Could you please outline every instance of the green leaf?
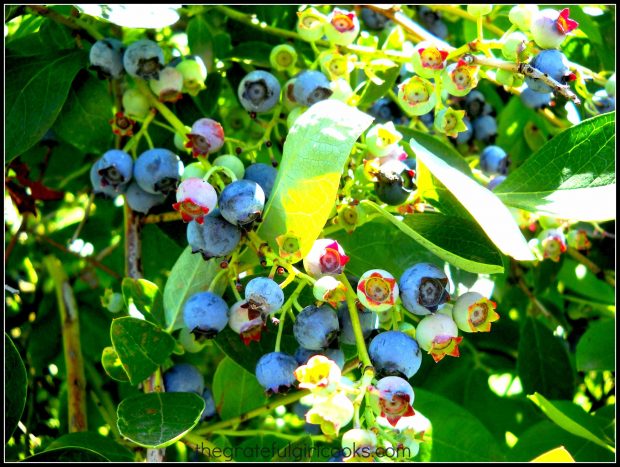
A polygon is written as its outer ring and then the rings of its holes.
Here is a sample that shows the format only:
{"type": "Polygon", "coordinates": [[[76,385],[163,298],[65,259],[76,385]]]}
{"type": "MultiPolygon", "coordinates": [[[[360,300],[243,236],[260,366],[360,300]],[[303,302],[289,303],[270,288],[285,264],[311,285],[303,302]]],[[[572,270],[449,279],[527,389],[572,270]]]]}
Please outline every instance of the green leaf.
{"type": "Polygon", "coordinates": [[[163,301],[163,297],[157,285],[145,279],[136,279],[127,277],[122,280],[122,291],[124,300],[127,307],[132,303],[144,315],[147,320],[159,325],[164,324],[163,301]]]}
{"type": "Polygon", "coordinates": [[[359,207],[370,213],[379,213],[400,230],[442,259],[463,270],[475,273],[500,273],[504,270],[501,256],[482,231],[478,225],[461,218],[457,218],[440,214],[417,214],[406,216],[401,221],[381,207],[370,201],[364,200],[360,202],[359,207]]]}
{"type": "Polygon", "coordinates": [[[265,42],[251,41],[243,42],[237,45],[227,54],[227,58],[235,58],[239,60],[251,60],[251,61],[264,64],[266,66],[270,64],[269,59],[271,51],[273,47],[265,42]]]}
{"type": "Polygon", "coordinates": [[[91,152],[101,155],[112,147],[113,135],[108,119],[112,117],[112,110],[113,101],[108,89],[108,83],[98,79],[90,74],[84,73],[86,79],[78,79],[70,91],[69,96],[62,109],[53,127],[59,138],[85,152],[91,152]]]}
{"type": "Polygon", "coordinates": [[[124,382],[128,382],[129,378],[123,366],[121,361],[113,347],[105,347],[102,352],[101,361],[104,370],[109,377],[117,381],[124,382]]]}
{"type": "Polygon", "coordinates": [[[357,105],[361,108],[369,106],[381,97],[385,95],[386,92],[394,87],[394,84],[400,72],[400,66],[390,60],[382,59],[372,60],[369,64],[365,65],[371,68],[376,76],[384,82],[381,84],[377,84],[370,79],[357,105]]]}
{"type": "Polygon", "coordinates": [[[517,368],[524,392],[528,395],[538,391],[553,399],[573,399],[574,379],[573,371],[565,345],[560,338],[556,337],[542,324],[532,318],[527,318],[521,333],[518,350],[517,368]]]}
{"type": "Polygon", "coordinates": [[[206,53],[211,49],[212,40],[212,36],[207,23],[202,16],[194,16],[188,23],[186,31],[188,41],[188,45],[192,54],[201,56],[206,53]]]}
{"type": "MultiPolygon", "coordinates": [[[[168,330],[172,331],[183,327],[182,307],[187,299],[194,294],[208,289],[220,268],[220,262],[215,258],[206,261],[198,254],[192,254],[189,245],[179,257],[174,265],[164,288],[163,301],[165,321],[168,330]]],[[[225,281],[220,281],[213,291],[220,296],[226,287],[225,281]]]]}
{"type": "Polygon", "coordinates": [[[250,373],[236,363],[231,358],[226,357],[219,364],[214,374],[212,388],[215,405],[222,420],[227,420],[238,416],[251,410],[259,407],[267,403],[267,398],[264,390],[255,377],[254,372],[250,373]],[[234,390],[232,390],[231,382],[234,382],[234,390]]]}
{"type": "Polygon", "coordinates": [[[57,53],[61,50],[72,48],[75,44],[74,40],[66,27],[46,18],[37,32],[36,32],[7,41],[6,48],[16,55],[25,56],[41,55],[45,53],[52,55],[57,53]]]}
{"type": "Polygon", "coordinates": [[[312,106],[297,119],[290,130],[284,145],[283,155],[273,190],[264,212],[263,220],[257,232],[275,251],[279,250],[275,238],[287,233],[298,236],[302,257],[308,252],[320,234],[335,203],[340,179],[345,163],[357,138],[372,123],[372,118],[366,114],[337,100],[327,99],[312,106]]]}
{"type": "Polygon", "coordinates": [[[614,371],[616,367],[615,336],[615,321],[611,319],[605,319],[598,321],[589,323],[587,330],[580,339],[576,348],[576,365],[578,371],[614,371]]]}
{"type": "Polygon", "coordinates": [[[493,193],[427,150],[413,139],[409,142],[416,155],[417,159],[423,163],[456,197],[475,219],[495,245],[505,254],[519,260],[531,260],[535,259],[511,213],[493,193]]]}
{"type": "Polygon", "coordinates": [[[581,437],[613,452],[614,448],[604,441],[605,435],[601,428],[595,419],[584,411],[582,407],[568,401],[555,400],[551,401],[538,393],[528,396],[549,418],[553,422],[573,435],[581,437]]]}
{"type": "Polygon", "coordinates": [[[47,450],[24,459],[23,462],[56,462],[60,463],[71,462],[109,462],[110,460],[104,456],[90,449],[82,447],[64,447],[60,448],[47,450]]]}
{"type": "Polygon", "coordinates": [[[78,72],[87,62],[86,52],[82,50],[61,52],[51,57],[49,55],[32,57],[8,57],[6,61],[5,76],[11,77],[5,84],[5,157],[8,162],[35,144],[52,125],[67,98],[72,81],[78,72]]]}
{"type": "Polygon", "coordinates": [[[113,346],[127,374],[132,385],[140,383],[154,372],[166,359],[172,352],[175,342],[171,336],[161,329],[146,321],[130,317],[122,317],[112,321],[110,332],[113,346]]]}
{"type": "Polygon", "coordinates": [[[511,174],[495,189],[495,194],[507,205],[556,217],[586,221],[601,221],[615,218],[615,111],[589,119],[564,131],[545,144],[542,148],[511,174]]]}
{"type": "MultiPolygon", "coordinates": [[[[403,134],[403,139],[414,140],[444,162],[468,176],[473,178],[472,170],[467,162],[456,149],[437,137],[420,131],[411,129],[405,126],[397,126],[398,131],[403,134]]],[[[411,149],[415,152],[415,147],[411,149]]]]}
{"type": "Polygon", "coordinates": [[[599,279],[588,269],[585,266],[570,258],[565,257],[562,263],[562,266],[558,274],[558,280],[563,283],[565,287],[581,295],[594,300],[598,302],[612,305],[615,304],[615,289],[610,285],[599,279]]]}
{"type": "Polygon", "coordinates": [[[290,443],[288,445],[281,449],[272,457],[271,462],[310,462],[312,459],[312,454],[314,450],[314,444],[310,436],[306,435],[297,440],[290,443]]]}
{"type": "Polygon", "coordinates": [[[91,449],[104,456],[111,461],[116,462],[133,462],[135,458],[134,454],[127,448],[117,443],[111,439],[94,432],[78,432],[66,434],[52,441],[45,451],[54,449],[72,447],[91,449]]]}
{"type": "Polygon", "coordinates": [[[199,421],[205,406],[204,400],[199,394],[179,392],[177,393],[158,393],[142,394],[125,399],[120,403],[117,411],[118,425],[119,430],[122,435],[138,445],[149,448],[161,448],[171,445],[194,427],[199,421]]]}
{"type": "Polygon", "coordinates": [[[544,420],[529,428],[520,435],[517,443],[511,450],[509,454],[509,460],[516,462],[528,462],[537,456],[559,446],[564,446],[571,454],[577,462],[613,462],[615,456],[607,450],[600,447],[593,443],[582,438],[570,434],[548,420],[544,420]]]}
{"type": "Polygon", "coordinates": [[[416,388],[414,406],[415,410],[420,412],[431,421],[432,427],[432,462],[500,462],[504,460],[504,454],[494,437],[480,421],[472,414],[460,406],[443,397],[426,390],[416,388]],[[462,433],[468,435],[459,437],[457,443],[455,439],[455,433],[462,433]]]}
{"type": "Polygon", "coordinates": [[[17,349],[9,336],[5,332],[5,360],[4,364],[5,372],[5,443],[9,440],[18,424],[21,418],[25,405],[27,393],[28,381],[26,369],[17,349]]]}

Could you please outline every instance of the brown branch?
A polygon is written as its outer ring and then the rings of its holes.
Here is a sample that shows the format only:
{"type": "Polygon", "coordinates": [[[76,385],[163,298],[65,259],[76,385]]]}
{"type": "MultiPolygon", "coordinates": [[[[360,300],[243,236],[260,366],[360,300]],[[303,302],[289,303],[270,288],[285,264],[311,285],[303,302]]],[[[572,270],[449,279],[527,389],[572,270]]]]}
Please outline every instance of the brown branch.
{"type": "Polygon", "coordinates": [[[46,256],[43,261],[54,284],[55,288],[60,316],[66,369],[66,379],[68,386],[68,421],[70,433],[87,431],[86,395],[86,381],[84,371],[84,365],[81,348],[78,312],[76,300],[61,262],[55,256],[46,256]]]}

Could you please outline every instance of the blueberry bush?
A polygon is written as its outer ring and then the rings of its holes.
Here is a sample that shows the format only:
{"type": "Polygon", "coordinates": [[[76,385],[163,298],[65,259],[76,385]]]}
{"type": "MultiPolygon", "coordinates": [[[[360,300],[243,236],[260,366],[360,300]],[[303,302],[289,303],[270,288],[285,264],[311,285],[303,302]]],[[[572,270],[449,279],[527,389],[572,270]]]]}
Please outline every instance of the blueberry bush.
{"type": "Polygon", "coordinates": [[[5,5],[5,459],[36,461],[364,461],[397,462],[610,461],[615,459],[615,6],[457,5],[143,5],[5,5]]]}

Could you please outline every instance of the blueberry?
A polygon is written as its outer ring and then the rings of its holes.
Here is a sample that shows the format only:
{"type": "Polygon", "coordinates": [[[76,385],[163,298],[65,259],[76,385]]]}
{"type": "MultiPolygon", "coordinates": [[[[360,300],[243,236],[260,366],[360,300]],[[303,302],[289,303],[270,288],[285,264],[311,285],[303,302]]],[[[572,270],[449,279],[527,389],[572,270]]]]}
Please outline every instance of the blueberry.
{"type": "Polygon", "coordinates": [[[277,78],[270,73],[262,70],[256,70],[247,74],[241,81],[238,88],[237,94],[241,104],[248,112],[264,113],[273,109],[280,99],[281,88],[277,78]]]}
{"type": "Polygon", "coordinates": [[[268,199],[273,188],[277,174],[277,169],[270,165],[262,163],[255,163],[248,166],[245,170],[244,179],[256,182],[263,190],[266,199],[268,199]]]}
{"type": "Polygon", "coordinates": [[[507,178],[503,175],[496,175],[492,180],[491,179],[487,185],[487,188],[492,191],[507,178]]]}
{"type": "Polygon", "coordinates": [[[144,39],[133,43],[128,46],[123,56],[123,65],[128,74],[134,77],[146,79],[158,79],[159,75],[159,71],[163,68],[164,58],[163,50],[158,44],[148,39],[144,39]]]}
{"type": "Polygon", "coordinates": [[[225,137],[223,128],[221,124],[213,119],[206,118],[202,118],[195,121],[192,126],[190,133],[187,134],[189,141],[186,146],[192,149],[193,156],[197,157],[201,155],[206,156],[216,152],[223,147],[225,137]]]}
{"type": "Polygon", "coordinates": [[[180,363],[175,365],[163,374],[165,392],[188,392],[202,395],[204,390],[204,377],[195,366],[187,363],[180,363]]]}
{"type": "Polygon", "coordinates": [[[186,178],[179,185],[176,192],[176,202],[172,204],[173,209],[181,213],[183,222],[189,222],[193,220],[201,224],[204,222],[204,217],[215,208],[217,201],[217,193],[214,187],[205,180],[201,178],[186,178]]]}
{"type": "MultiPolygon", "coordinates": [[[[568,67],[568,62],[564,54],[557,50],[551,49],[549,50],[543,50],[536,55],[530,63],[530,65],[561,84],[565,84],[570,81],[575,79],[575,75],[571,73],[568,67]]],[[[545,93],[550,93],[552,88],[538,79],[535,79],[528,76],[525,80],[529,88],[536,92],[545,93]]]]}
{"type": "Polygon", "coordinates": [[[327,305],[318,306],[310,305],[303,309],[297,317],[293,327],[294,335],[297,341],[302,347],[312,350],[321,350],[327,348],[337,335],[339,328],[338,318],[335,311],[327,305]]]}
{"type": "Polygon", "coordinates": [[[497,135],[497,123],[495,118],[489,115],[484,115],[475,119],[473,122],[474,135],[477,140],[487,144],[492,143],[495,139],[497,135]]]}
{"type": "Polygon", "coordinates": [[[201,394],[205,402],[205,408],[202,413],[200,421],[204,421],[214,417],[217,413],[215,403],[211,390],[205,386],[204,392],[201,394]]]}
{"type": "Polygon", "coordinates": [[[413,180],[412,171],[403,163],[399,161],[391,161],[391,164],[383,164],[376,175],[377,179],[374,186],[377,197],[383,202],[389,205],[396,206],[404,203],[412,192],[416,187],[415,183],[413,180]]]}
{"type": "Polygon", "coordinates": [[[256,182],[249,180],[237,180],[224,188],[219,197],[219,207],[222,215],[229,223],[243,227],[247,227],[260,218],[265,204],[265,196],[263,190],[256,182]]]}
{"type": "Polygon", "coordinates": [[[175,190],[183,172],[183,164],[178,156],[169,150],[161,148],[155,148],[146,151],[141,154],[135,162],[134,169],[134,177],[140,188],[149,193],[156,194],[167,194],[175,190]]]}
{"type": "Polygon", "coordinates": [[[474,90],[467,95],[465,99],[464,106],[466,113],[467,117],[472,120],[482,115],[490,113],[491,109],[490,105],[486,103],[484,95],[479,91],[474,90]]]}
{"type": "Polygon", "coordinates": [[[545,108],[549,106],[551,102],[552,94],[548,92],[546,93],[541,93],[533,90],[528,87],[522,91],[520,95],[520,99],[525,106],[532,109],[540,109],[545,108]]]}
{"type": "Polygon", "coordinates": [[[183,307],[183,316],[185,325],[194,335],[209,339],[215,337],[228,323],[229,308],[225,301],[219,296],[209,291],[194,294],[187,300],[183,307]]]}
{"type": "MultiPolygon", "coordinates": [[[[352,326],[347,304],[343,303],[338,309],[338,315],[340,323],[340,330],[339,341],[342,343],[352,345],[356,345],[356,341],[352,326]]],[[[357,311],[364,339],[367,339],[371,335],[372,331],[378,328],[378,317],[376,313],[364,308],[360,305],[357,311]]]]}
{"type": "Polygon", "coordinates": [[[193,96],[206,87],[204,83],[207,77],[207,69],[202,59],[196,55],[191,55],[189,56],[176,58],[168,64],[169,67],[173,67],[183,75],[183,92],[186,92],[193,96]]]}
{"type": "Polygon", "coordinates": [[[108,183],[104,183],[102,176],[99,174],[101,158],[91,166],[90,173],[90,178],[94,193],[97,194],[102,194],[108,197],[112,198],[124,192],[126,185],[119,185],[118,190],[108,183]]]}
{"type": "Polygon", "coordinates": [[[284,302],[284,293],[278,284],[272,279],[265,277],[256,277],[248,282],[245,288],[245,299],[251,307],[263,314],[273,314],[281,308],[284,302]]]}
{"type": "Polygon", "coordinates": [[[417,341],[401,331],[388,331],[378,334],[371,342],[368,349],[370,358],[379,376],[400,376],[406,379],[411,378],[420,368],[422,359],[422,355],[417,341]]]}
{"type": "Polygon", "coordinates": [[[182,97],[183,83],[183,75],[176,68],[170,67],[165,67],[159,73],[158,78],[149,80],[149,86],[153,92],[153,93],[157,95],[160,101],[171,102],[175,102],[182,97]]]}
{"type": "Polygon", "coordinates": [[[379,394],[379,404],[381,416],[385,417],[392,426],[396,426],[401,417],[410,417],[414,415],[413,404],[415,396],[413,389],[409,383],[403,378],[396,376],[388,376],[379,380],[375,386],[379,394]]]}
{"type": "Polygon", "coordinates": [[[570,9],[566,8],[559,12],[553,9],[544,9],[533,16],[530,29],[535,42],[540,48],[547,49],[556,49],[560,47],[567,34],[578,27],[578,23],[569,18],[570,9]]]}
{"type": "Polygon", "coordinates": [[[240,336],[241,340],[247,345],[252,341],[260,342],[262,332],[265,325],[259,311],[255,310],[249,306],[248,302],[244,300],[239,300],[230,308],[229,319],[229,327],[240,336]]]}
{"type": "Polygon", "coordinates": [[[150,106],[148,100],[144,94],[138,90],[133,88],[129,88],[123,93],[122,100],[122,105],[125,113],[130,116],[134,116],[140,118],[145,118],[149,112],[150,106]]]}
{"type": "Polygon", "coordinates": [[[318,278],[324,275],[328,275],[335,276],[343,272],[344,267],[349,260],[341,246],[335,240],[329,239],[317,239],[308,253],[303,260],[303,266],[307,273],[313,277],[318,278]]]}
{"type": "Polygon", "coordinates": [[[123,61],[123,46],[120,40],[112,38],[105,38],[94,43],[89,52],[89,59],[91,68],[96,71],[100,78],[120,78],[124,72],[123,61]]]}
{"type": "Polygon", "coordinates": [[[448,355],[455,357],[459,356],[458,344],[461,342],[462,338],[458,337],[458,328],[451,316],[439,313],[435,313],[424,317],[419,323],[416,329],[416,338],[421,348],[431,354],[436,363],[448,355]]]}
{"type": "Polygon", "coordinates": [[[403,113],[399,106],[395,102],[388,98],[381,98],[374,102],[368,112],[372,116],[380,123],[385,123],[392,121],[395,123],[402,123],[403,113]]]}
{"type": "Polygon", "coordinates": [[[480,168],[484,171],[493,174],[506,175],[509,162],[507,154],[500,146],[490,145],[485,148],[480,155],[480,168]]]}
{"type": "Polygon", "coordinates": [[[444,21],[439,20],[432,25],[428,27],[428,29],[432,34],[441,39],[445,39],[448,35],[448,30],[447,26],[444,21]]]}
{"type": "Polygon", "coordinates": [[[129,185],[125,194],[126,200],[130,208],[135,211],[146,214],[155,206],[163,204],[166,198],[165,194],[151,194],[141,189],[135,181],[129,185]]]}
{"type": "Polygon", "coordinates": [[[601,90],[594,93],[592,100],[593,108],[598,114],[611,112],[615,110],[615,98],[609,96],[605,90],[601,90]]]}
{"type": "MultiPolygon", "coordinates": [[[[213,160],[213,166],[223,167],[228,169],[235,175],[236,179],[243,179],[245,175],[245,168],[243,163],[238,156],[229,154],[219,156],[213,160]]],[[[220,172],[220,176],[224,176],[226,181],[232,181],[227,174],[220,172]]]]}
{"type": "Polygon", "coordinates": [[[361,16],[368,29],[375,30],[383,30],[387,22],[387,18],[383,15],[372,10],[370,8],[362,7],[361,12],[361,16]]]}
{"type": "Polygon", "coordinates": [[[399,282],[401,300],[406,309],[417,315],[426,315],[436,311],[445,303],[449,300],[450,296],[446,289],[448,283],[448,279],[442,270],[433,264],[427,263],[419,263],[404,271],[399,282]]]}
{"type": "Polygon", "coordinates": [[[469,118],[465,117],[464,116],[463,121],[463,122],[467,128],[467,130],[463,132],[458,133],[456,140],[455,140],[457,144],[465,144],[469,142],[472,138],[473,136],[473,127],[469,118]]]}
{"type": "Polygon", "coordinates": [[[299,75],[295,80],[293,88],[293,94],[296,102],[304,106],[310,106],[331,96],[333,92],[330,87],[329,79],[322,72],[318,71],[306,70],[299,75]]]}
{"type": "Polygon", "coordinates": [[[105,186],[109,185],[118,191],[119,187],[128,184],[132,177],[133,169],[133,160],[129,154],[121,150],[113,149],[104,153],[98,164],[98,173],[101,177],[101,183],[105,186]]]}
{"type": "Polygon", "coordinates": [[[202,225],[196,222],[189,222],[187,229],[187,239],[193,253],[200,252],[205,260],[215,257],[221,257],[226,256],[232,253],[239,243],[241,238],[241,233],[239,229],[219,216],[205,216],[202,225]]]}
{"type": "Polygon", "coordinates": [[[268,395],[280,392],[285,392],[293,385],[296,380],[294,372],[298,366],[296,361],[292,356],[279,352],[271,352],[262,356],[257,363],[255,371],[258,382],[264,387],[268,395]]]}

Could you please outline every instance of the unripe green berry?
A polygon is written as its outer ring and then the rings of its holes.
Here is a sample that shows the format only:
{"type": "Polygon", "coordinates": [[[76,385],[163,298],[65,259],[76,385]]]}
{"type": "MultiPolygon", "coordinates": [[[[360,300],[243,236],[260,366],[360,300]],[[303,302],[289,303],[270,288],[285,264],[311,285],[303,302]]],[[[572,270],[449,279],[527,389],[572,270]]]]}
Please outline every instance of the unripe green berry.
{"type": "Polygon", "coordinates": [[[517,5],[512,8],[509,13],[509,19],[511,23],[518,27],[521,31],[526,32],[530,30],[531,24],[534,17],[538,11],[538,6],[533,4],[524,4],[522,5],[517,5]]]}
{"type": "Polygon", "coordinates": [[[175,133],[174,140],[174,144],[177,149],[188,152],[191,151],[185,146],[186,138],[186,134],[191,133],[191,127],[187,126],[185,126],[186,131],[185,134],[175,133]]]}
{"type": "Polygon", "coordinates": [[[491,13],[492,9],[493,9],[493,5],[477,4],[471,4],[467,6],[467,12],[472,15],[478,17],[485,16],[491,13]]]}
{"type": "Polygon", "coordinates": [[[278,71],[294,70],[298,56],[295,48],[288,44],[280,44],[272,49],[269,59],[272,68],[278,71]]]}
{"type": "Polygon", "coordinates": [[[205,89],[205,85],[204,83],[207,77],[207,70],[202,60],[198,61],[194,59],[185,59],[175,66],[176,70],[180,72],[183,78],[183,91],[193,96],[197,95],[200,90],[205,89]]]}
{"type": "Polygon", "coordinates": [[[184,171],[181,178],[182,181],[191,178],[203,178],[206,173],[204,166],[201,162],[195,162],[185,166],[184,171]]]}
{"type": "Polygon", "coordinates": [[[498,69],[496,72],[496,80],[502,85],[508,87],[514,87],[515,79],[516,74],[508,70],[498,69]]]}
{"type": "Polygon", "coordinates": [[[243,179],[245,173],[245,169],[242,161],[235,155],[220,155],[213,161],[213,165],[227,168],[231,170],[239,180],[243,179]]]}
{"type": "Polygon", "coordinates": [[[124,92],[122,99],[122,103],[124,111],[127,115],[142,118],[146,117],[150,108],[148,100],[138,89],[131,88],[124,92]]]}
{"type": "Polygon", "coordinates": [[[526,49],[526,45],[528,40],[526,36],[522,33],[517,31],[509,34],[502,45],[502,53],[504,57],[508,60],[515,61],[524,61],[523,53],[526,49]]]}
{"type": "Polygon", "coordinates": [[[122,310],[124,305],[124,301],[123,296],[119,293],[115,293],[110,289],[106,289],[102,298],[101,296],[101,303],[109,312],[113,313],[117,313],[122,310]]]}

